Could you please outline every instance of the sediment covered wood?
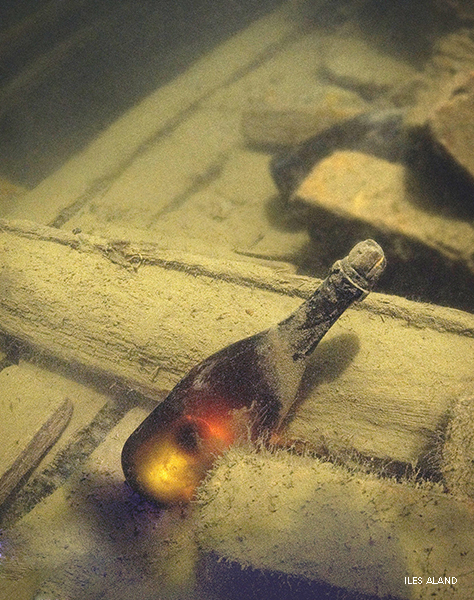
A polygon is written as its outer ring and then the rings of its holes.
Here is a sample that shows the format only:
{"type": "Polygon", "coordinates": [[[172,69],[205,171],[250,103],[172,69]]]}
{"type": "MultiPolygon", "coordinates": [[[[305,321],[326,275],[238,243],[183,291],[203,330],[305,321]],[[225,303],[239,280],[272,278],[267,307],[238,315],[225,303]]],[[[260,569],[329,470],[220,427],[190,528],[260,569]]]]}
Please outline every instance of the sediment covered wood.
{"type": "Polygon", "coordinates": [[[45,423],[44,422],[35,434],[30,442],[18,456],[8,471],[5,472],[0,478],[0,507],[24,477],[34,469],[48,450],[53,446],[69,423],[73,410],[73,403],[67,398],[45,423]]]}
{"type": "Polygon", "coordinates": [[[474,593],[474,573],[472,567],[472,555],[474,551],[474,515],[472,503],[459,501],[435,486],[416,486],[408,482],[398,483],[347,470],[343,467],[281,452],[270,454],[234,448],[224,456],[210,478],[201,489],[198,537],[203,548],[245,566],[322,581],[344,589],[379,597],[419,600],[428,598],[470,600],[474,593]],[[422,578],[413,586],[413,577],[422,578]]]}
{"type": "MultiPolygon", "coordinates": [[[[102,193],[124,169],[158,139],[165,136],[194,112],[201,102],[218,90],[237,79],[297,36],[298,26],[291,17],[291,6],[284,7],[258,20],[247,29],[223,43],[209,56],[195,61],[192,66],[170,83],[160,87],[116,121],[100,135],[84,150],[76,154],[54,173],[54,177],[48,177],[37,186],[8,214],[15,218],[27,216],[40,222],[62,224],[82,207],[88,199],[102,193]]],[[[87,29],[79,35],[88,35],[87,29]]]]}
{"type": "MultiPolygon", "coordinates": [[[[291,271],[247,262],[220,260],[177,252],[170,248],[108,241],[24,222],[0,222],[0,331],[30,345],[44,354],[105,376],[152,397],[164,389],[170,389],[193,365],[228,344],[269,327],[290,314],[315,288],[319,281],[293,275],[291,271]]],[[[449,409],[461,392],[473,386],[472,361],[474,354],[474,317],[459,311],[417,304],[397,298],[374,294],[344,316],[318,347],[306,374],[295,415],[287,430],[294,437],[313,440],[323,437],[338,446],[353,447],[364,454],[414,463],[431,451],[447,421],[449,409]]]]}

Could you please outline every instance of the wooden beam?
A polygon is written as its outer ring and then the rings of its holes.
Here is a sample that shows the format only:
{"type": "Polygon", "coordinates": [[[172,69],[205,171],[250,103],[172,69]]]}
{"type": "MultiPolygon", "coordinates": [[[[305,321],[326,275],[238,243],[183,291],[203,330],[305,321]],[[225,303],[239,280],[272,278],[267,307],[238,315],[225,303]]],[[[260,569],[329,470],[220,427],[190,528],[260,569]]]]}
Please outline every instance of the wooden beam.
{"type": "Polygon", "coordinates": [[[3,503],[16,488],[20,483],[38,464],[42,458],[55,443],[61,435],[67,426],[71,418],[73,410],[73,403],[67,398],[41,426],[34,435],[30,442],[18,456],[12,465],[0,478],[0,508],[3,503]]]}
{"type": "Polygon", "coordinates": [[[198,540],[201,548],[222,558],[269,572],[302,577],[373,597],[418,600],[426,598],[471,600],[474,593],[474,572],[472,568],[472,555],[474,551],[474,515],[471,502],[463,502],[443,492],[441,487],[382,479],[336,465],[285,453],[258,453],[235,447],[227,453],[201,489],[199,503],[198,540]]]}
{"type": "MultiPolygon", "coordinates": [[[[156,246],[109,241],[25,222],[0,221],[0,332],[30,345],[44,355],[94,373],[108,381],[117,382],[153,398],[175,385],[193,365],[230,343],[261,331],[288,316],[316,288],[318,281],[259,264],[202,257],[156,246]]],[[[473,387],[474,317],[463,312],[372,293],[366,300],[343,316],[317,349],[306,372],[293,417],[287,431],[295,438],[320,441],[322,435],[332,449],[353,448],[365,455],[415,464],[433,452],[456,398],[473,387]]]]}

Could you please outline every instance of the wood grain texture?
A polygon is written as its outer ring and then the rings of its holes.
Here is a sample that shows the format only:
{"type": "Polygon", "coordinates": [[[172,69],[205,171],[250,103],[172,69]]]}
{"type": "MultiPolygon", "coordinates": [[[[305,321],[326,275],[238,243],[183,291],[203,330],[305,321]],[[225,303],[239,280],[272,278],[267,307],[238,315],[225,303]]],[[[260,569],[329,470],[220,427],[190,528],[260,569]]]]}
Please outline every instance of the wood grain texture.
{"type": "Polygon", "coordinates": [[[474,550],[474,515],[471,503],[460,501],[436,486],[397,482],[347,470],[343,466],[320,462],[309,457],[295,457],[286,452],[260,453],[234,447],[223,457],[210,477],[201,488],[199,501],[200,511],[197,535],[201,547],[219,557],[269,572],[296,575],[378,598],[396,598],[405,600],[448,599],[471,600],[474,592],[474,573],[472,567],[472,554],[474,550]],[[408,577],[422,577],[423,585],[407,585],[404,579],[408,577]],[[452,578],[449,582],[436,585],[440,577],[452,578]],[[435,584],[428,582],[428,578],[435,578],[435,584]]]}
{"type": "MultiPolygon", "coordinates": [[[[176,252],[172,248],[107,241],[23,222],[0,223],[0,331],[26,343],[47,355],[116,381],[152,397],[173,386],[197,363],[230,343],[259,332],[288,316],[316,287],[319,281],[257,264],[214,259],[176,252]]],[[[368,298],[344,315],[322,342],[309,363],[288,433],[294,437],[311,441],[324,437],[335,448],[354,448],[366,455],[414,463],[433,451],[448,418],[449,410],[459,395],[474,386],[472,368],[474,353],[474,318],[467,313],[373,293],[368,298]]]]}
{"type": "Polygon", "coordinates": [[[54,412],[51,416],[38,430],[30,442],[19,455],[10,468],[4,473],[0,479],[0,507],[8,497],[28,473],[32,471],[49,449],[53,446],[69,423],[73,412],[73,404],[68,398],[54,412]]]}

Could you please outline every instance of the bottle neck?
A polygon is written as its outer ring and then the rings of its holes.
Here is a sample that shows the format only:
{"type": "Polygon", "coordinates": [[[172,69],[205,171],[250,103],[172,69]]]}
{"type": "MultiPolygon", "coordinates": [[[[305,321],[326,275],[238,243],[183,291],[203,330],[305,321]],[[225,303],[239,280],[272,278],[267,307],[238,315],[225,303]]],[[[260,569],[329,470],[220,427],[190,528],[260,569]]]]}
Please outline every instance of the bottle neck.
{"type": "Polygon", "coordinates": [[[370,286],[366,279],[354,269],[346,258],[334,264],[329,274],[310,298],[305,302],[289,317],[278,325],[279,333],[285,337],[291,351],[293,360],[298,361],[305,359],[312,353],[322,338],[346,309],[356,301],[363,299],[369,292],[370,286]]]}

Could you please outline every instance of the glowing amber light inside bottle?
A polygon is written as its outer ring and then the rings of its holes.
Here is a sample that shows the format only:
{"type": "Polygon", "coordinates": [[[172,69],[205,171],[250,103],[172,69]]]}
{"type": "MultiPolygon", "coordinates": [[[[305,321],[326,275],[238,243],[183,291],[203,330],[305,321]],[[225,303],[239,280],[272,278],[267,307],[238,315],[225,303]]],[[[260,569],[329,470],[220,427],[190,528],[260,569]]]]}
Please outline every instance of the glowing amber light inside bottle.
{"type": "Polygon", "coordinates": [[[197,420],[203,427],[203,437],[208,443],[212,442],[213,445],[220,446],[224,449],[231,445],[235,440],[239,433],[234,423],[233,423],[231,415],[228,414],[224,416],[220,415],[211,415],[199,418],[197,420]]]}
{"type": "Polygon", "coordinates": [[[129,479],[134,487],[149,498],[160,503],[169,504],[180,502],[189,502],[197,487],[216,458],[236,440],[237,431],[233,424],[232,411],[203,406],[199,406],[199,415],[185,415],[178,418],[173,422],[141,439],[128,458],[129,466],[129,479]]]}
{"type": "Polygon", "coordinates": [[[135,456],[135,474],[137,486],[149,497],[163,503],[172,503],[180,501],[189,501],[203,474],[203,470],[198,456],[194,456],[179,447],[172,433],[152,438],[139,447],[135,456]]]}

